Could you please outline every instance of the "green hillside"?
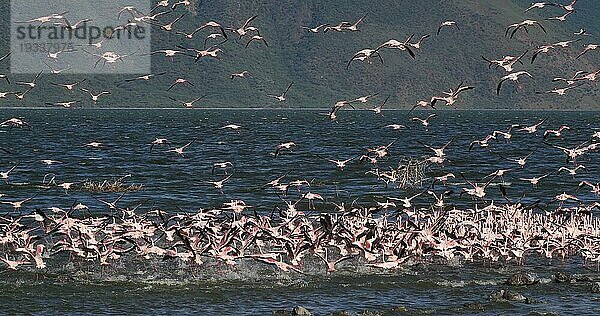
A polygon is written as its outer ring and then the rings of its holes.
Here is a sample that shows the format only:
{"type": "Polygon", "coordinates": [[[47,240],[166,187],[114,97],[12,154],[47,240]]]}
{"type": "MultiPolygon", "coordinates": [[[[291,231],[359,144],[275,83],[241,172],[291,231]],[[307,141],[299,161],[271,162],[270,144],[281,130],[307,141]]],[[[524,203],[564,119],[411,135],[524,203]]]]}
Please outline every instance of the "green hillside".
{"type": "MultiPolygon", "coordinates": [[[[22,102],[12,98],[0,99],[0,106],[42,106],[45,100],[66,101],[71,97],[63,89],[49,85],[50,81],[72,81],[88,77],[86,86],[95,91],[110,90],[113,94],[97,105],[107,107],[178,107],[169,97],[185,100],[207,94],[207,98],[195,107],[279,107],[267,94],[280,94],[290,82],[296,83],[288,94],[287,107],[329,107],[336,101],[379,92],[382,99],[390,95],[389,107],[408,108],[421,99],[427,99],[453,87],[463,81],[477,89],[465,93],[457,105],[462,108],[491,108],[600,109],[599,86],[587,84],[560,97],[555,95],[534,93],[565,85],[551,82],[552,77],[569,76],[577,70],[594,71],[600,69],[600,50],[590,52],[579,59],[575,59],[583,44],[600,43],[600,0],[579,0],[576,5],[577,12],[568,17],[566,22],[544,21],[547,17],[562,15],[562,9],[548,8],[523,13],[531,0],[455,0],[451,1],[383,0],[378,1],[252,0],[198,0],[184,19],[174,27],[178,30],[190,31],[205,22],[215,20],[225,25],[238,26],[251,16],[259,15],[252,25],[257,27],[268,42],[269,48],[257,42],[244,49],[245,41],[232,36],[223,46],[223,60],[205,59],[195,64],[191,58],[180,57],[171,62],[163,56],[153,56],[153,72],[168,72],[165,76],[152,81],[117,87],[113,83],[132,76],[94,76],[44,75],[39,86],[22,102]],[[413,33],[416,39],[425,34],[432,34],[416,52],[416,60],[412,60],[405,51],[382,50],[383,65],[375,58],[372,64],[354,62],[348,71],[345,66],[354,53],[365,48],[373,48],[390,39],[404,40],[413,33]],[[517,65],[516,69],[530,71],[535,78],[506,84],[500,96],[495,95],[497,81],[506,74],[502,69],[490,69],[480,56],[499,59],[506,55],[519,55],[529,49],[523,65],[517,65]],[[594,36],[585,37],[571,49],[563,49],[540,55],[534,64],[530,63],[532,51],[539,45],[578,38],[574,33],[582,27],[594,36]],[[325,23],[336,24],[342,21],[354,22],[366,13],[368,18],[359,26],[360,32],[333,32],[314,34],[300,28],[325,23]],[[507,25],[528,19],[541,20],[548,34],[535,27],[530,28],[528,34],[521,30],[511,39],[503,36],[507,25]],[[176,88],[169,92],[165,91],[176,77],[186,77],[195,84],[192,90],[176,88]],[[445,28],[439,36],[435,36],[439,23],[445,20],[456,20],[461,30],[445,28]],[[240,80],[229,80],[230,74],[244,70],[251,72],[251,78],[240,80]]],[[[178,35],[154,29],[153,34],[153,50],[175,48],[177,44],[202,48],[207,30],[190,41],[178,35]]],[[[4,0],[0,6],[0,54],[7,52],[9,44],[9,3],[4,0]]],[[[179,8],[161,19],[166,23],[187,9],[179,8]]],[[[0,92],[16,89],[0,81],[0,92]]],[[[29,80],[31,76],[13,76],[14,80],[29,80]]],[[[0,66],[6,74],[9,65],[4,62],[0,66]]]]}

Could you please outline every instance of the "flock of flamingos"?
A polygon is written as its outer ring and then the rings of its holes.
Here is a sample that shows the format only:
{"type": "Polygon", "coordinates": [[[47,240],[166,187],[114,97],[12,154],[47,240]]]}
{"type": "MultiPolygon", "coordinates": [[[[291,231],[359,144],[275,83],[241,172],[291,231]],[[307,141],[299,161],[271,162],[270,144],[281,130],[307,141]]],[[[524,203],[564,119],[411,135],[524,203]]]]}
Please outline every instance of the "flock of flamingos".
{"type": "MultiPolygon", "coordinates": [[[[536,255],[550,259],[581,258],[584,263],[600,267],[600,219],[593,214],[600,208],[600,183],[584,179],[543,203],[527,203],[509,198],[502,184],[510,176],[535,187],[550,176],[575,178],[588,168],[581,161],[595,161],[600,144],[600,131],[590,128],[585,143],[565,144],[564,133],[576,133],[575,128],[563,125],[555,129],[542,120],[532,125],[514,124],[503,130],[490,131],[485,138],[472,140],[468,150],[485,150],[512,140],[513,136],[542,141],[548,149],[564,153],[566,163],[550,173],[528,177],[524,174],[533,156],[505,158],[513,167],[500,169],[479,181],[444,170],[448,160],[445,149],[454,144],[452,139],[440,147],[422,144],[431,153],[424,161],[442,172],[433,177],[427,186],[414,195],[405,197],[391,196],[367,206],[359,203],[335,204],[314,190],[306,180],[289,179],[288,174],[274,175],[260,188],[277,195],[281,202],[272,213],[260,211],[243,201],[234,199],[215,208],[175,213],[169,210],[151,209],[144,212],[121,205],[122,193],[113,201],[98,200],[106,209],[91,212],[88,206],[78,202],[69,208],[53,207],[44,210],[33,206],[37,194],[21,201],[0,192],[0,259],[8,269],[45,270],[54,262],[72,261],[108,266],[132,258],[176,262],[192,266],[235,265],[245,260],[257,261],[284,271],[305,273],[307,263],[320,262],[329,274],[346,265],[362,265],[378,269],[397,269],[405,263],[432,260],[496,262],[522,262],[527,256],[536,255]],[[472,199],[473,207],[457,208],[447,199],[454,194],[448,185],[460,179],[465,181],[458,192],[472,199]],[[488,199],[488,186],[498,183],[504,199],[497,201],[488,199]]],[[[124,7],[117,15],[130,17],[124,28],[144,23],[192,40],[205,29],[216,30],[204,39],[204,44],[219,38],[220,43],[204,49],[182,47],[151,52],[169,57],[220,58],[221,46],[232,35],[247,40],[246,45],[269,44],[252,23],[258,16],[252,17],[239,27],[227,27],[211,20],[194,30],[177,30],[176,23],[186,15],[177,13],[192,4],[186,0],[175,3],[165,0],[159,2],[149,14],[143,14],[133,7],[124,7]],[[173,14],[178,17],[164,25],[157,18],[173,14]]],[[[348,164],[361,162],[373,166],[367,173],[390,186],[398,184],[403,176],[400,171],[379,169],[378,161],[390,158],[394,142],[366,149],[361,155],[344,160],[319,157],[343,173],[348,164]]],[[[414,43],[411,37],[404,41],[391,40],[376,47],[359,51],[348,61],[348,68],[355,62],[371,62],[374,57],[383,62],[381,51],[385,49],[405,52],[413,59],[429,35],[425,35],[414,43]]],[[[498,95],[506,81],[516,81],[531,74],[525,70],[515,71],[527,52],[518,57],[507,56],[497,60],[485,58],[491,67],[503,68],[508,74],[498,81],[498,95]]],[[[572,76],[554,79],[568,85],[546,92],[563,95],[569,90],[593,84],[600,76],[598,71],[579,71],[572,76]]],[[[461,84],[442,95],[418,102],[414,108],[435,108],[440,105],[455,106],[460,96],[475,88],[461,84]]],[[[181,146],[174,146],[165,138],[158,137],[150,144],[152,150],[164,150],[164,154],[186,159],[190,146],[200,145],[194,139],[181,146]]],[[[310,33],[359,31],[364,17],[354,23],[326,24],[304,28],[310,33]]],[[[14,117],[0,123],[6,137],[35,128],[26,118],[14,117]]],[[[232,176],[233,162],[225,161],[213,164],[213,172],[224,177],[211,183],[216,190],[222,190],[232,176]]],[[[567,5],[552,3],[534,3],[528,10],[551,7],[565,14],[547,19],[563,21],[575,11],[575,0],[567,5]]],[[[585,29],[580,29],[577,39],[539,47],[532,57],[531,64],[540,54],[566,47],[589,36],[585,29]]],[[[375,95],[337,102],[326,116],[335,121],[341,109],[369,102],[375,95]]],[[[537,25],[542,32],[546,32],[542,21],[527,20],[509,26],[505,34],[512,37],[520,30],[532,32],[531,27],[537,25]]],[[[290,141],[269,145],[276,160],[293,152],[298,144],[290,141]]],[[[61,195],[77,189],[77,183],[62,183],[54,179],[43,184],[61,195]]],[[[30,20],[42,23],[64,23],[65,27],[77,27],[59,13],[30,20]]],[[[26,86],[26,91],[0,93],[2,98],[12,94],[22,100],[36,85],[39,75],[30,82],[15,82],[19,86],[26,86]]],[[[128,57],[112,52],[95,55],[102,64],[118,64],[128,57]]],[[[1,167],[0,177],[9,185],[14,174],[19,172],[19,163],[1,167]]],[[[458,21],[443,21],[437,31],[437,37],[450,30],[461,31],[458,21]]],[[[432,114],[425,118],[414,117],[410,120],[428,129],[436,115],[432,114]]],[[[0,149],[3,161],[18,159],[8,146],[0,149]]],[[[193,83],[181,77],[175,78],[168,90],[193,83]]],[[[268,95],[279,102],[284,102],[294,83],[281,94],[268,95]]],[[[79,88],[97,102],[99,97],[110,92],[93,93],[91,88],[79,88]]],[[[102,142],[95,141],[82,145],[92,150],[103,150],[102,142]]],[[[57,84],[71,92],[83,82],[57,84]]],[[[125,80],[131,82],[151,80],[160,73],[125,80]]],[[[585,45],[576,58],[596,49],[598,45],[585,45]]],[[[78,101],[48,103],[64,107],[73,107],[78,101]]],[[[42,165],[61,165],[60,161],[44,158],[42,165]]],[[[231,79],[248,77],[248,71],[231,74],[231,79]]],[[[392,123],[387,128],[402,130],[406,126],[392,123]]],[[[380,115],[385,101],[371,110],[380,115]]],[[[238,130],[243,126],[231,124],[222,128],[238,130]]],[[[181,103],[190,108],[200,99],[181,103]]],[[[57,58],[58,54],[48,52],[48,59],[57,58]]],[[[1,75],[10,84],[9,76],[1,75]]]]}

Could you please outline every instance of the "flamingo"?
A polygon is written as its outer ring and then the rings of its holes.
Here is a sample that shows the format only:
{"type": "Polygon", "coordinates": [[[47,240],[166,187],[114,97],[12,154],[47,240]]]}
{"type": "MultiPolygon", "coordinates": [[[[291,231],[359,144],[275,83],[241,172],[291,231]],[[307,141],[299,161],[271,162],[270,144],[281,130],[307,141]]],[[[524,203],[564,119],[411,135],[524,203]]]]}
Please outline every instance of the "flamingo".
{"type": "Polygon", "coordinates": [[[233,173],[223,179],[218,181],[208,181],[205,183],[211,184],[217,189],[218,189],[222,191],[223,187],[224,187],[224,183],[228,180],[233,176],[233,173]]]}
{"type": "Polygon", "coordinates": [[[500,83],[499,81],[496,91],[498,96],[500,94],[500,90],[503,82],[505,82],[507,80],[516,81],[514,82],[518,81],[518,78],[524,75],[531,77],[529,78],[533,78],[533,77],[529,72],[525,71],[520,71],[512,73],[511,73],[501,78],[500,83]]]}
{"type": "Polygon", "coordinates": [[[437,116],[437,114],[430,114],[424,119],[423,119],[416,117],[411,118],[412,121],[419,121],[422,126],[427,127],[430,125],[429,120],[437,116]]]}
{"type": "Polygon", "coordinates": [[[600,46],[600,45],[596,44],[590,44],[585,46],[582,52],[577,55],[576,59],[578,59],[589,51],[598,49],[600,46]]]}
{"type": "Polygon", "coordinates": [[[251,22],[258,17],[258,15],[254,15],[245,21],[245,23],[240,27],[236,29],[232,28],[227,28],[225,29],[235,33],[241,38],[247,35],[249,30],[248,31],[248,26],[249,28],[251,22]]]}
{"type": "Polygon", "coordinates": [[[572,129],[570,127],[565,125],[561,125],[557,130],[545,130],[543,138],[545,139],[551,135],[557,137],[561,137],[562,135],[562,131],[564,130],[568,130],[572,129]]]}
{"type": "Polygon", "coordinates": [[[368,15],[364,15],[364,16],[360,18],[357,22],[349,26],[345,27],[345,29],[354,32],[358,31],[360,32],[359,28],[358,30],[358,25],[363,22],[363,21],[367,16],[368,15]]]}
{"type": "Polygon", "coordinates": [[[446,27],[450,27],[453,26],[457,28],[457,30],[461,30],[456,22],[457,21],[450,20],[442,22],[438,28],[436,35],[439,35],[442,28],[446,27]]]}
{"type": "Polygon", "coordinates": [[[152,151],[153,147],[157,145],[168,145],[170,148],[170,142],[165,138],[160,138],[156,137],[155,140],[150,143],[150,151],[152,151]]]}
{"type": "Polygon", "coordinates": [[[544,93],[554,93],[560,96],[564,96],[568,90],[574,89],[583,85],[584,84],[579,84],[575,85],[571,85],[563,88],[557,88],[543,92],[535,92],[539,94],[544,93]]]}
{"type": "Polygon", "coordinates": [[[15,165],[5,172],[0,172],[0,178],[5,180],[5,182],[8,182],[10,174],[18,167],[18,164],[15,165]]]}
{"type": "Polygon", "coordinates": [[[262,36],[258,35],[253,35],[255,36],[252,36],[246,45],[245,48],[249,48],[248,47],[252,41],[262,41],[267,47],[269,46],[265,39],[262,36]]]}
{"type": "Polygon", "coordinates": [[[532,26],[537,25],[541,28],[544,33],[548,33],[547,32],[541,23],[537,21],[533,20],[524,20],[523,22],[512,24],[507,27],[505,36],[507,36],[509,31],[513,28],[512,34],[511,32],[510,38],[514,38],[513,37],[517,30],[521,28],[525,28],[523,29],[527,30],[526,26],[532,26]]]}
{"type": "Polygon", "coordinates": [[[97,103],[100,97],[104,95],[111,95],[111,92],[107,91],[103,91],[96,94],[85,88],[81,88],[80,90],[89,94],[91,98],[94,103],[97,103]]]}
{"type": "Polygon", "coordinates": [[[571,11],[568,11],[564,14],[560,16],[552,17],[545,19],[548,20],[555,20],[563,22],[567,20],[565,19],[571,14],[575,12],[574,10],[569,10],[571,11]]]}
{"type": "Polygon", "coordinates": [[[326,27],[330,25],[328,24],[321,24],[317,26],[312,28],[311,27],[303,26],[302,25],[302,29],[304,29],[311,33],[319,33],[320,29],[326,27]]]}
{"type": "Polygon", "coordinates": [[[348,22],[345,21],[340,23],[336,26],[332,26],[328,25],[324,27],[324,33],[326,33],[331,30],[338,31],[336,32],[341,32],[346,28],[351,25],[349,22],[348,22]]]}
{"type": "Polygon", "coordinates": [[[184,78],[178,78],[169,86],[170,87],[166,90],[169,91],[174,87],[177,85],[181,85],[183,84],[191,86],[193,86],[195,85],[188,80],[184,78]]]}
{"type": "Polygon", "coordinates": [[[282,102],[286,101],[286,96],[291,87],[293,86],[294,82],[291,82],[284,92],[280,95],[267,95],[267,96],[275,99],[280,102],[282,102]]]}
{"type": "Polygon", "coordinates": [[[378,52],[378,49],[367,49],[369,48],[356,52],[352,57],[347,64],[347,65],[346,69],[349,69],[351,64],[354,60],[359,60],[363,61],[365,60],[369,63],[371,63],[370,58],[373,56],[377,56],[380,60],[383,65],[383,60],[381,56],[378,52]]]}
{"type": "Polygon", "coordinates": [[[250,75],[249,71],[243,71],[239,73],[232,73],[230,79],[239,78],[245,78],[250,75]]]}
{"type": "Polygon", "coordinates": [[[525,13],[533,9],[541,9],[545,7],[546,6],[558,6],[557,4],[549,2],[539,2],[535,3],[532,3],[530,7],[524,11],[525,13]]]}
{"type": "Polygon", "coordinates": [[[183,146],[168,150],[165,152],[172,152],[176,153],[182,157],[184,156],[184,151],[190,146],[195,143],[197,139],[193,139],[193,140],[184,145],[183,146]]]}
{"type": "Polygon", "coordinates": [[[566,11],[570,11],[569,12],[576,10],[574,8],[574,6],[577,1],[578,0],[570,0],[572,1],[568,4],[566,5],[556,4],[560,7],[566,11]]]}
{"type": "Polygon", "coordinates": [[[171,97],[169,97],[170,100],[181,103],[185,108],[192,108],[195,103],[205,98],[208,95],[204,95],[204,96],[196,98],[189,102],[181,101],[175,99],[171,97]]]}
{"type": "Polygon", "coordinates": [[[37,74],[32,81],[28,82],[23,82],[19,81],[14,84],[27,86],[31,89],[35,88],[37,84],[37,80],[41,75],[44,72],[41,72],[37,74]]]}
{"type": "Polygon", "coordinates": [[[336,271],[336,270],[335,266],[341,262],[354,258],[354,256],[350,255],[344,256],[334,261],[329,261],[328,259],[328,255],[327,248],[324,248],[324,256],[323,256],[317,252],[315,252],[315,255],[325,263],[327,267],[327,273],[332,273],[336,271]]]}
{"type": "Polygon", "coordinates": [[[62,87],[66,89],[66,90],[70,92],[74,91],[75,87],[86,81],[88,79],[82,79],[82,80],[77,82],[71,83],[62,84],[56,83],[51,82],[52,85],[62,87]]]}
{"type": "Polygon", "coordinates": [[[276,150],[274,154],[275,158],[276,157],[279,155],[280,155],[281,150],[287,149],[285,150],[290,150],[294,147],[296,147],[296,146],[295,142],[285,142],[287,143],[282,143],[276,146],[276,150]]]}
{"type": "Polygon", "coordinates": [[[170,32],[172,31],[175,24],[183,18],[186,14],[182,14],[174,20],[166,24],[162,25],[155,22],[149,22],[152,24],[157,26],[161,29],[165,31],[170,32]]]}
{"type": "Polygon", "coordinates": [[[558,169],[557,172],[559,174],[564,171],[565,171],[570,175],[574,176],[577,175],[577,171],[580,169],[582,169],[586,170],[586,167],[583,165],[578,165],[571,169],[563,166],[558,169]]]}
{"type": "Polygon", "coordinates": [[[388,96],[384,101],[383,103],[369,110],[374,112],[376,114],[381,114],[382,110],[382,107],[386,104],[390,97],[388,96]]]}

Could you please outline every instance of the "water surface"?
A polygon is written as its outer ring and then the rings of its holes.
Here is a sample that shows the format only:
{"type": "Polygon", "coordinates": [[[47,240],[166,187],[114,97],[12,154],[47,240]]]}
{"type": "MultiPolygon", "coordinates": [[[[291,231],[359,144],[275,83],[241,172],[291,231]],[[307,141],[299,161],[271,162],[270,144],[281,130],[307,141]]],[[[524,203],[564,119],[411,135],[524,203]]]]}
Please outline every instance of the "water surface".
{"type": "MultiPolygon", "coordinates": [[[[404,197],[424,189],[401,190],[385,186],[374,177],[364,174],[373,166],[353,160],[343,172],[315,155],[342,160],[361,154],[365,149],[396,142],[390,149],[390,157],[380,160],[380,170],[396,167],[402,158],[423,158],[433,153],[418,142],[438,147],[455,138],[447,150],[448,161],[442,166],[432,166],[427,173],[430,177],[452,172],[476,181],[500,168],[515,168],[505,157],[517,158],[533,153],[525,169],[517,169],[506,177],[505,182],[510,198],[548,203],[558,194],[565,192],[575,194],[586,203],[598,199],[586,190],[576,191],[581,180],[600,181],[600,161],[598,152],[588,154],[579,161],[587,170],[574,178],[565,174],[548,176],[536,189],[520,179],[554,172],[561,166],[572,166],[561,151],[542,144],[542,131],[534,135],[515,133],[511,142],[499,140],[486,149],[467,150],[471,141],[483,138],[494,130],[505,130],[512,124],[530,125],[547,118],[541,130],[566,124],[572,128],[560,139],[547,139],[551,143],[571,148],[587,141],[594,130],[600,128],[600,112],[437,111],[428,129],[411,122],[406,111],[385,111],[383,116],[361,111],[341,111],[337,122],[330,122],[317,111],[199,110],[46,110],[0,109],[0,120],[21,116],[34,127],[30,130],[0,128],[0,146],[9,149],[14,155],[0,155],[0,171],[19,163],[8,184],[0,183],[0,192],[12,201],[38,195],[24,207],[24,212],[56,206],[68,209],[75,201],[88,205],[92,213],[108,212],[96,198],[112,201],[120,195],[113,193],[92,194],[71,189],[66,195],[63,189],[42,190],[40,186],[45,174],[54,174],[58,183],[110,180],[130,174],[127,183],[143,185],[143,190],[127,193],[119,203],[120,207],[160,208],[170,212],[192,211],[202,208],[215,208],[233,199],[242,199],[262,213],[284,205],[274,192],[260,188],[267,182],[288,172],[287,180],[306,179],[312,183],[310,191],[326,196],[327,204],[317,204],[319,212],[335,211],[332,202],[353,201],[368,204],[388,196],[404,197]],[[221,192],[205,182],[223,179],[223,173],[212,174],[213,162],[233,161],[236,170],[221,192]],[[196,138],[183,157],[166,151],[168,147],[155,147],[151,152],[149,143],[157,137],[165,137],[178,147],[196,138]],[[298,145],[293,152],[274,157],[275,145],[291,141],[298,145]],[[389,124],[403,124],[409,128],[399,131],[383,128],[389,124]],[[228,124],[242,125],[240,132],[220,128],[228,124]],[[100,150],[82,146],[91,142],[104,143],[100,150]],[[44,166],[41,159],[59,160],[62,164],[44,166]]],[[[87,266],[53,267],[42,273],[2,271],[0,308],[7,313],[77,313],[84,310],[96,314],[153,313],[262,315],[301,304],[318,315],[344,310],[355,313],[366,309],[392,313],[392,309],[402,306],[410,313],[448,314],[477,312],[463,307],[464,303],[479,302],[485,305],[484,314],[524,314],[534,311],[561,314],[595,314],[600,302],[598,294],[590,294],[590,284],[558,284],[550,282],[553,272],[584,273],[598,279],[597,271],[581,262],[533,259],[523,265],[418,265],[390,273],[348,266],[330,276],[320,267],[314,266],[309,276],[280,273],[258,265],[241,265],[235,268],[216,267],[207,271],[171,268],[166,274],[160,261],[155,266],[131,264],[121,269],[103,271],[87,266]],[[487,297],[492,291],[507,287],[501,284],[516,270],[534,271],[542,281],[539,285],[514,289],[535,300],[533,304],[491,302],[487,297]]],[[[474,207],[474,200],[457,194],[449,203],[458,207],[474,207]]],[[[458,177],[447,186],[458,193],[466,182],[458,177]]],[[[501,199],[498,187],[490,187],[488,198],[501,199]]],[[[426,207],[429,200],[424,197],[412,202],[426,207]]],[[[0,213],[14,212],[8,205],[0,205],[0,213]]],[[[289,199],[297,199],[298,192],[290,192],[289,199]]],[[[425,113],[414,112],[411,116],[426,117],[425,113]]]]}

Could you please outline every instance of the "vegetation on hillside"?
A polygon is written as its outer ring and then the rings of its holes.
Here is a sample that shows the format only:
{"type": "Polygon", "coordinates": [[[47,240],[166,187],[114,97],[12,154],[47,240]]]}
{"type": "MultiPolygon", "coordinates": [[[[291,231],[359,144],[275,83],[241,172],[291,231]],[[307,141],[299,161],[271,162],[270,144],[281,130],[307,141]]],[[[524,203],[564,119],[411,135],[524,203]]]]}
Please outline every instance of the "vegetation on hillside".
{"type": "MultiPolygon", "coordinates": [[[[12,98],[0,99],[0,106],[43,106],[46,101],[54,102],[65,101],[69,97],[64,90],[48,83],[73,81],[89,78],[84,85],[94,91],[107,90],[113,92],[95,107],[179,107],[170,98],[187,101],[203,95],[208,96],[194,107],[280,107],[278,103],[265,94],[281,94],[291,81],[295,83],[288,94],[287,107],[330,107],[337,101],[379,92],[380,101],[391,95],[387,108],[410,108],[419,100],[428,99],[464,82],[477,88],[462,95],[457,104],[458,108],[496,108],[515,109],[534,108],[557,109],[600,109],[597,85],[586,84],[562,97],[551,94],[536,94],[565,84],[552,82],[552,78],[571,76],[576,70],[593,71],[600,69],[600,51],[592,51],[579,59],[575,59],[583,44],[598,43],[600,32],[600,0],[579,0],[576,5],[577,11],[564,22],[543,20],[548,17],[562,15],[561,9],[551,7],[524,13],[531,0],[492,0],[418,1],[414,0],[348,1],[285,0],[271,1],[245,0],[196,0],[189,9],[180,6],[176,11],[160,17],[166,23],[186,11],[186,15],[174,29],[189,32],[205,22],[213,20],[229,26],[240,26],[249,16],[259,15],[252,23],[266,39],[269,47],[257,42],[245,48],[246,41],[230,34],[229,41],[221,45],[224,60],[203,59],[196,63],[189,56],[178,57],[172,62],[163,56],[153,56],[153,73],[168,72],[165,76],[150,81],[119,86],[114,83],[133,76],[111,75],[43,75],[38,86],[22,102],[12,98]],[[391,38],[403,42],[412,33],[417,39],[426,34],[432,34],[416,52],[416,59],[411,59],[404,51],[381,50],[384,64],[375,59],[372,64],[356,62],[347,70],[347,63],[354,53],[365,48],[374,48],[391,38]],[[499,79],[507,73],[500,69],[490,69],[481,56],[498,59],[506,55],[518,56],[526,50],[530,51],[516,70],[530,71],[535,79],[507,83],[499,97],[495,91],[499,79]],[[316,26],[323,23],[336,24],[342,21],[353,23],[366,13],[366,19],[359,26],[360,32],[333,32],[314,34],[304,30],[301,26],[316,26]],[[531,64],[531,55],[538,45],[581,38],[572,48],[556,50],[539,56],[535,63],[531,64]],[[506,26],[528,18],[541,21],[548,34],[537,28],[517,32],[513,38],[505,37],[506,26]],[[176,77],[185,77],[195,84],[191,89],[178,87],[165,91],[176,77]],[[445,20],[456,20],[461,30],[447,28],[436,37],[437,26],[445,20]],[[250,78],[230,80],[230,74],[248,70],[250,78]],[[573,35],[583,26],[592,36],[573,35]]],[[[204,38],[211,30],[204,30],[191,41],[173,32],[165,32],[155,28],[153,32],[153,50],[174,49],[179,45],[203,48],[204,38]]],[[[9,50],[9,3],[3,2],[0,6],[0,56],[9,50]]],[[[0,91],[11,91],[18,88],[0,81],[0,91]]],[[[15,80],[29,80],[33,76],[9,75],[15,80]]],[[[0,65],[2,73],[9,72],[6,60],[0,65]]],[[[85,106],[95,106],[81,93],[85,106]]]]}

